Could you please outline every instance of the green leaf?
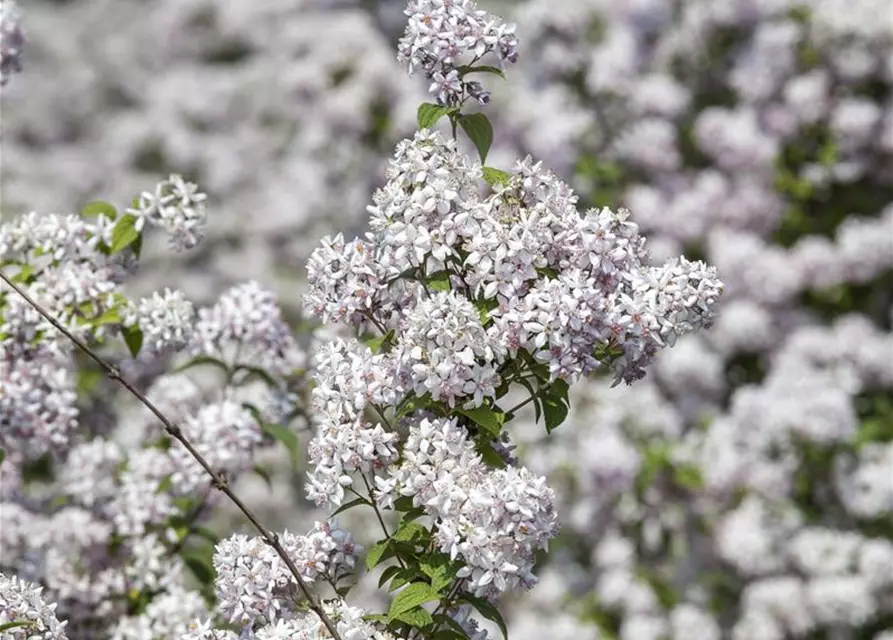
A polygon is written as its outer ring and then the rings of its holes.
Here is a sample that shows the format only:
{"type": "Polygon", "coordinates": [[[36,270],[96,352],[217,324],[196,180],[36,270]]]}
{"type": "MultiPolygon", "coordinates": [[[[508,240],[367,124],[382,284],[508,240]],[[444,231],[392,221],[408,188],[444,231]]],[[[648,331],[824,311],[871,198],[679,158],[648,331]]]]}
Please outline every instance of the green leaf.
{"type": "Polygon", "coordinates": [[[428,530],[418,523],[410,521],[403,521],[391,537],[396,541],[405,541],[409,542],[417,539],[418,538],[423,538],[428,536],[428,530]]]}
{"type": "Polygon", "coordinates": [[[536,269],[536,273],[540,276],[552,280],[557,279],[558,275],[558,271],[553,268],[549,267],[542,267],[536,269]]]}
{"type": "Polygon", "coordinates": [[[117,216],[117,211],[114,206],[107,202],[101,201],[94,201],[87,204],[81,211],[81,215],[85,217],[90,217],[104,215],[113,221],[117,216]]]}
{"type": "Polygon", "coordinates": [[[93,320],[92,321],[93,325],[98,326],[109,324],[119,324],[122,319],[117,309],[113,308],[107,310],[101,315],[93,320]]]}
{"type": "Polygon", "coordinates": [[[569,408],[567,404],[553,398],[547,397],[542,400],[543,411],[545,418],[547,432],[550,433],[563,423],[567,416],[569,408]]]}
{"type": "Polygon", "coordinates": [[[30,627],[35,625],[35,621],[29,620],[25,620],[23,621],[16,621],[0,624],[0,631],[5,631],[16,628],[25,627],[30,627]]]}
{"type": "MultiPolygon", "coordinates": [[[[457,620],[446,614],[441,613],[434,616],[436,623],[440,626],[446,626],[451,628],[443,631],[451,631],[455,633],[457,637],[467,640],[468,636],[464,629],[457,620]]],[[[434,638],[440,638],[439,632],[434,638]]]]}
{"type": "Polygon", "coordinates": [[[488,65],[471,66],[467,65],[463,65],[457,69],[461,77],[462,76],[473,73],[487,73],[497,75],[506,80],[505,72],[500,68],[488,65]]]}
{"type": "Polygon", "coordinates": [[[445,593],[446,589],[452,584],[458,570],[456,563],[451,562],[446,554],[439,554],[420,562],[420,568],[424,574],[430,578],[432,588],[441,593],[445,593]]]}
{"type": "Polygon", "coordinates": [[[138,325],[133,325],[128,327],[124,326],[121,327],[122,336],[133,358],[137,357],[142,346],[143,340],[143,334],[138,325]]]}
{"type": "Polygon", "coordinates": [[[198,525],[193,525],[191,528],[191,532],[203,538],[208,541],[213,545],[216,545],[219,541],[219,537],[216,532],[209,528],[198,525]]]}
{"type": "Polygon", "coordinates": [[[423,409],[429,407],[433,402],[429,393],[419,398],[410,392],[398,406],[396,412],[396,417],[400,418],[410,414],[417,410],[423,409]]]}
{"type": "Polygon", "coordinates": [[[367,505],[371,504],[370,501],[363,497],[359,497],[355,499],[342,505],[329,516],[329,518],[332,518],[339,514],[356,506],[361,505],[367,505]]]}
{"type": "Polygon", "coordinates": [[[483,178],[488,185],[492,186],[506,184],[511,181],[512,175],[508,172],[491,167],[482,167],[483,178]]]}
{"type": "Polygon", "coordinates": [[[413,496],[401,496],[394,501],[394,510],[401,512],[407,512],[415,508],[413,502],[413,496]]]}
{"type": "Polygon", "coordinates": [[[426,610],[419,606],[394,616],[393,619],[411,626],[415,628],[421,628],[433,623],[433,619],[430,613],[426,610]]]}
{"type": "Polygon", "coordinates": [[[138,218],[128,213],[119,219],[112,230],[111,244],[110,249],[112,254],[118,253],[128,247],[138,239],[140,234],[135,227],[138,218]]]}
{"type": "Polygon", "coordinates": [[[4,462],[6,457],[6,453],[5,449],[1,448],[0,449],[0,466],[4,462]]]}
{"type": "Polygon", "coordinates": [[[380,541],[367,550],[365,561],[368,570],[372,569],[380,563],[384,558],[390,547],[390,539],[380,541]]]}
{"type": "Polygon", "coordinates": [[[542,404],[545,420],[547,432],[550,433],[564,422],[568,414],[569,408],[569,402],[568,397],[569,385],[563,380],[557,379],[550,384],[542,399],[542,404]]]}
{"type": "Polygon", "coordinates": [[[32,281],[35,270],[35,266],[28,264],[26,264],[21,266],[17,273],[11,277],[12,282],[28,284],[32,281]]]}
{"type": "Polygon", "coordinates": [[[269,386],[274,388],[279,386],[277,381],[266,371],[262,368],[250,365],[238,363],[234,365],[233,371],[233,375],[240,372],[246,372],[247,374],[240,381],[240,385],[245,384],[253,378],[258,378],[264,382],[269,386]]]}
{"type": "Polygon", "coordinates": [[[203,585],[213,584],[215,573],[212,560],[214,552],[214,546],[207,545],[203,547],[186,549],[180,553],[185,563],[189,568],[197,580],[203,585]]]}
{"type": "Polygon", "coordinates": [[[167,474],[164,478],[159,484],[155,492],[156,495],[168,492],[173,488],[172,474],[167,474]]]}
{"type": "Polygon", "coordinates": [[[381,353],[384,345],[393,341],[394,335],[394,330],[390,330],[389,332],[381,336],[371,338],[365,341],[365,343],[375,354],[381,353]]]}
{"type": "Polygon", "coordinates": [[[383,572],[379,579],[378,586],[380,589],[387,582],[393,578],[398,573],[402,570],[400,566],[396,565],[391,566],[386,568],[383,572]]]}
{"type": "Polygon", "coordinates": [[[430,275],[425,279],[425,283],[431,290],[441,292],[447,292],[451,290],[450,273],[445,270],[441,270],[430,275]]]}
{"type": "Polygon", "coordinates": [[[458,110],[454,107],[450,107],[431,103],[423,103],[418,107],[417,114],[418,127],[422,129],[430,128],[442,117],[458,110]]]}
{"type": "Polygon", "coordinates": [[[372,622],[376,622],[385,624],[389,621],[386,615],[380,614],[368,614],[363,617],[364,620],[372,622]]]}
{"type": "Polygon", "coordinates": [[[505,415],[501,410],[481,405],[483,406],[472,409],[459,409],[456,413],[466,416],[476,423],[481,429],[484,434],[490,438],[496,438],[500,435],[505,419],[505,415]]]}
{"type": "Polygon", "coordinates": [[[262,427],[263,431],[283,444],[290,453],[293,462],[298,459],[298,455],[299,441],[297,435],[291,430],[283,425],[275,424],[264,424],[262,427]]]}
{"type": "Polygon", "coordinates": [[[497,625],[502,633],[504,638],[508,639],[507,626],[500,612],[490,602],[483,598],[477,597],[467,593],[460,594],[460,599],[464,600],[470,604],[483,616],[497,625]]]}
{"type": "Polygon", "coordinates": [[[417,582],[409,585],[404,589],[398,593],[392,602],[387,616],[392,620],[401,614],[411,610],[427,602],[440,600],[440,596],[429,584],[421,582],[417,582]]]}
{"type": "Polygon", "coordinates": [[[492,126],[487,116],[482,113],[477,113],[460,116],[458,120],[460,125],[475,145],[479,153],[482,163],[486,161],[486,158],[493,140],[493,131],[492,126]]]}
{"type": "Polygon", "coordinates": [[[197,366],[206,365],[212,365],[219,368],[228,375],[231,373],[227,364],[220,360],[209,356],[197,356],[186,363],[174,369],[172,373],[178,373],[197,366]]]}
{"type": "Polygon", "coordinates": [[[489,312],[499,307],[499,302],[494,298],[492,299],[478,300],[473,303],[479,313],[481,324],[485,327],[491,322],[489,312]]]}
{"type": "Polygon", "coordinates": [[[481,456],[483,460],[490,468],[506,468],[506,463],[500,455],[496,451],[488,441],[480,440],[476,444],[476,450],[481,456]]]}
{"type": "Polygon", "coordinates": [[[673,472],[673,477],[676,483],[683,487],[693,491],[698,491],[704,488],[704,481],[699,467],[691,464],[683,464],[675,468],[673,472]]]}
{"type": "Polygon", "coordinates": [[[391,583],[388,587],[388,591],[392,592],[400,588],[418,578],[416,570],[406,569],[398,566],[398,571],[391,581],[391,583]]]}

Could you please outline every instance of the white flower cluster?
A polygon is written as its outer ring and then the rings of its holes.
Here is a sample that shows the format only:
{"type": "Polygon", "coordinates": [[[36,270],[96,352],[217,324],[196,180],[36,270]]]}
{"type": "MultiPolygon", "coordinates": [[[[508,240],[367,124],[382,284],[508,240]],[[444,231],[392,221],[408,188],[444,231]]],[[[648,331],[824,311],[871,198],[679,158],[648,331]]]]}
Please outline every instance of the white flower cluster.
{"type": "MultiPolygon", "coordinates": [[[[251,627],[292,620],[295,614],[292,605],[295,597],[300,597],[295,579],[279,555],[261,538],[237,534],[218,543],[213,560],[216,573],[216,589],[219,613],[229,622],[251,627]]],[[[336,523],[317,523],[307,535],[301,536],[285,531],[279,537],[281,544],[308,584],[321,577],[337,580],[341,571],[353,569],[358,554],[362,552],[362,547],[354,543],[349,533],[338,528],[336,523]]]]}
{"type": "Polygon", "coordinates": [[[0,572],[0,627],[11,626],[3,631],[3,640],[68,640],[65,630],[66,623],[58,620],[55,612],[56,604],[46,604],[41,595],[42,589],[14,576],[10,577],[0,572]],[[16,626],[11,623],[27,623],[23,626],[16,626]]]}
{"type": "MultiPolygon", "coordinates": [[[[29,637],[130,640],[186,635],[190,621],[210,616],[204,594],[190,588],[182,550],[194,553],[194,537],[216,501],[209,475],[179,443],[169,438],[145,408],[129,414],[116,386],[104,380],[101,372],[77,367],[74,346],[15,291],[0,291],[0,446],[3,450],[0,498],[0,571],[35,582],[59,607],[48,610],[66,621],[63,633],[37,619],[46,612],[35,605],[22,615],[35,619],[29,626],[2,631],[3,638],[29,637]]],[[[5,273],[78,336],[111,361],[127,369],[126,375],[165,411],[211,467],[232,481],[254,466],[255,451],[275,441],[264,435],[259,421],[275,413],[285,429],[300,401],[288,379],[303,362],[303,353],[282,319],[275,298],[252,283],[226,293],[218,304],[197,314],[182,292],[168,290],[134,303],[122,293],[123,278],[132,270],[138,250],[112,248],[138,224],[125,216],[113,220],[103,212],[91,220],[74,216],[29,214],[0,228],[0,260],[5,273]],[[230,373],[219,389],[197,384],[192,369],[214,359],[230,373]],[[107,348],[119,330],[138,358],[124,358],[107,348]],[[180,372],[166,373],[169,364],[179,365],[180,372]]],[[[346,533],[327,530],[310,535],[332,566],[351,567],[356,550],[346,533]]],[[[183,208],[186,221],[160,209],[153,212],[194,239],[202,199],[191,190],[157,206],[183,208]]],[[[15,614],[20,603],[11,597],[0,616],[15,614]]]]}
{"type": "Polygon", "coordinates": [[[377,478],[377,501],[385,505],[392,505],[396,495],[412,496],[414,505],[422,507],[437,523],[436,537],[439,549],[464,563],[457,576],[467,581],[466,589],[476,595],[494,598],[517,587],[531,588],[537,581],[532,571],[538,550],[545,549],[558,530],[557,515],[553,507],[554,496],[544,477],[538,477],[525,468],[490,469],[477,453],[465,430],[453,420],[422,419],[410,432],[404,444],[401,463],[389,469],[389,478],[377,478]]]}
{"type": "Polygon", "coordinates": [[[138,616],[126,617],[121,618],[111,636],[111,640],[144,640],[154,638],[178,638],[188,633],[188,626],[196,619],[206,618],[209,614],[207,604],[201,594],[176,587],[158,596],[149,603],[143,613],[138,616]]]}
{"type": "MultiPolygon", "coordinates": [[[[220,402],[205,405],[181,425],[183,435],[214,469],[227,475],[236,476],[252,467],[254,449],[263,441],[263,434],[254,415],[238,404],[228,399],[220,402]]],[[[173,447],[169,453],[174,471],[170,479],[179,494],[190,494],[209,484],[207,473],[184,447],[173,447]]]]}
{"type": "Polygon", "coordinates": [[[398,329],[397,351],[413,388],[429,390],[453,402],[471,397],[473,405],[493,395],[493,368],[522,348],[549,368],[551,376],[571,382],[609,366],[620,380],[638,380],[658,350],[689,331],[710,325],[722,284],[704,263],[676,259],[660,267],[649,267],[643,239],[625,211],[592,210],[581,216],[575,208],[576,196],[563,182],[528,159],[518,164],[517,173],[485,200],[478,196],[472,180],[478,173],[441,134],[424,130],[398,146],[388,174],[389,183],[376,194],[368,242],[326,241],[309,262],[310,292],[306,299],[308,309],[325,320],[398,329]],[[438,275],[443,286],[453,291],[424,302],[417,283],[392,282],[414,272],[423,283],[438,275]],[[487,303],[492,322],[485,334],[476,310],[487,303]],[[616,351],[612,358],[599,354],[599,349],[616,351]]]}
{"type": "MultiPolygon", "coordinates": [[[[247,626],[240,636],[233,631],[213,629],[211,621],[195,622],[190,630],[177,640],[318,640],[331,639],[331,635],[314,612],[292,613],[256,630],[247,626]]],[[[366,612],[339,599],[323,603],[323,608],[327,616],[334,621],[335,628],[343,640],[398,640],[393,635],[378,629],[364,619],[366,612]]]]}
{"type": "Polygon", "coordinates": [[[464,77],[468,70],[492,54],[502,69],[506,62],[516,62],[518,57],[517,48],[518,43],[514,25],[504,23],[498,18],[478,9],[473,0],[411,0],[404,13],[409,17],[407,27],[398,45],[398,60],[408,65],[410,76],[419,68],[430,82],[429,93],[434,94],[442,105],[458,106],[470,97],[482,104],[489,102],[490,96],[479,81],[467,81],[464,77]]]}
{"type": "Polygon", "coordinates": [[[196,246],[204,236],[203,228],[206,222],[206,205],[207,195],[199,191],[197,185],[186,181],[180,175],[172,174],[169,178],[158,183],[152,192],[144,191],[136,200],[132,208],[127,209],[128,213],[136,217],[134,226],[137,231],[142,231],[146,223],[162,228],[167,234],[172,245],[179,250],[190,249],[196,246]]]}
{"type": "Polygon", "coordinates": [[[193,354],[212,356],[234,364],[244,364],[260,368],[277,376],[287,376],[304,365],[303,353],[285,321],[275,295],[261,287],[257,282],[250,281],[231,288],[222,294],[215,305],[199,310],[190,347],[193,354]]]}
{"type": "Polygon", "coordinates": [[[6,85],[13,74],[22,72],[22,51],[25,40],[21,25],[21,13],[15,0],[3,0],[0,4],[0,86],[6,85]]]}
{"type": "MultiPolygon", "coordinates": [[[[109,234],[109,220],[102,215],[91,224],[75,216],[29,214],[0,227],[0,264],[4,264],[4,273],[15,277],[28,294],[77,336],[101,338],[108,333],[110,324],[96,322],[115,307],[123,271],[121,255],[109,257],[98,250],[98,244],[109,234]]],[[[78,411],[76,407],[71,357],[72,345],[24,299],[4,285],[0,292],[0,445],[13,454],[37,455],[66,445],[77,423],[78,411]]]]}
{"type": "Polygon", "coordinates": [[[154,292],[151,297],[142,299],[128,309],[123,322],[125,326],[137,325],[143,334],[143,345],[147,351],[147,355],[157,355],[167,351],[177,351],[186,345],[192,332],[195,314],[193,305],[182,292],[166,288],[162,294],[154,292]]]}

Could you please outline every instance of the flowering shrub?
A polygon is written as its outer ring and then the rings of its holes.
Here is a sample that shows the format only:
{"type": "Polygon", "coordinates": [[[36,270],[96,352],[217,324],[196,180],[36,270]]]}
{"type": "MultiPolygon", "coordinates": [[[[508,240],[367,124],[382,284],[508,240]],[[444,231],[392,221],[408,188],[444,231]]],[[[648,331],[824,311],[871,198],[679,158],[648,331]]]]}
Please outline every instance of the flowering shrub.
{"type": "MultiPolygon", "coordinates": [[[[510,67],[513,31],[491,16],[481,19],[467,3],[414,3],[407,28],[394,3],[97,2],[30,4],[25,72],[4,88],[4,203],[53,210],[101,191],[117,198],[140,191],[149,173],[188,170],[214,195],[207,238],[189,252],[155,249],[150,237],[129,282],[150,293],[121,305],[101,350],[166,411],[215,467],[228,470],[242,499],[263,515],[343,636],[427,636],[402,626],[426,620],[424,612],[360,619],[375,610],[392,613],[380,576],[398,593],[434,598],[436,562],[453,558],[456,609],[440,598],[420,607],[442,624],[435,637],[473,636],[474,605],[497,604],[513,639],[891,639],[891,424],[893,423],[890,37],[884,2],[527,2],[512,4],[524,60],[510,67]],[[578,250],[546,222],[528,195],[543,187],[543,210],[626,244],[628,254],[610,258],[620,273],[651,268],[625,223],[635,220],[657,265],[684,253],[717,265],[726,284],[722,312],[710,330],[682,335],[672,349],[636,354],[643,339],[626,325],[616,346],[602,340],[609,299],[624,311],[640,306],[642,290],[630,280],[581,284],[567,256],[578,250]],[[331,328],[303,342],[294,366],[272,355],[280,330],[261,321],[279,315],[275,295],[234,287],[217,302],[221,280],[249,275],[287,292],[285,310],[299,306],[294,265],[312,246],[324,219],[339,231],[358,226],[361,209],[382,174],[369,163],[391,145],[391,136],[407,131],[415,96],[432,91],[418,119],[429,132],[404,142],[373,201],[368,237],[332,236],[311,257],[307,310],[331,328]],[[289,501],[290,456],[257,472],[273,476],[269,493],[253,466],[311,427],[306,493],[358,540],[312,512],[309,525],[280,520],[289,501]],[[143,345],[135,362],[114,333],[138,325],[143,345]],[[573,186],[576,200],[566,206],[555,195],[549,167],[573,186]],[[426,78],[413,88],[398,79],[397,63],[426,78]],[[74,81],[36,86],[32,69],[74,81]],[[613,388],[653,357],[645,379],[613,388]],[[257,370],[243,369],[225,383],[234,362],[261,359],[257,370]],[[377,27],[402,40],[398,62],[377,27]],[[220,319],[196,338],[199,315],[220,319]],[[484,103],[497,131],[473,114],[484,103]],[[487,152],[479,169],[464,151],[487,152]]],[[[237,534],[214,547],[228,505],[216,499],[211,478],[67,347],[63,360],[43,356],[24,383],[41,387],[42,401],[16,407],[16,438],[0,478],[3,570],[39,585],[54,613],[24,616],[48,627],[66,619],[69,637],[235,638],[327,635],[295,577],[263,536],[237,534]],[[73,558],[93,557],[96,540],[117,537],[64,523],[62,530],[84,529],[83,541],[43,541],[47,515],[66,500],[121,528],[134,546],[153,532],[161,542],[143,545],[182,567],[155,591],[135,581],[128,598],[110,596],[102,619],[85,620],[69,612],[106,596],[58,596],[93,584],[73,558]],[[154,469],[177,468],[176,483],[209,493],[191,533],[179,544],[185,499],[154,469]],[[146,512],[119,516],[130,502],[146,512]],[[78,548],[65,557],[41,549],[78,548]]],[[[150,575],[126,549],[120,558],[98,553],[95,567],[120,567],[125,575],[150,575]]],[[[677,333],[662,314],[645,322],[667,345],[677,333]]],[[[698,310],[686,306],[678,333],[698,310]]]]}
{"type": "Polygon", "coordinates": [[[679,257],[652,266],[639,230],[625,210],[579,209],[574,191],[528,156],[509,172],[484,165],[494,134],[487,115],[464,112],[466,98],[489,102],[481,84],[465,76],[503,73],[480,63],[492,54],[501,62],[517,59],[514,28],[462,1],[411,3],[399,57],[428,75],[439,101],[418,107],[419,133],[399,144],[370,210],[369,232],[361,239],[326,238],[309,259],[306,307],[320,322],[342,325],[341,335],[316,346],[308,375],[306,357],[272,295],[253,282],[234,287],[198,312],[182,292],[169,290],[138,300],[127,296],[123,281],[136,271],[147,230],[162,229],[176,251],[192,250],[204,237],[206,196],[176,174],[137,197],[123,213],[105,202],[90,203],[79,216],[29,214],[0,228],[2,369],[3,543],[1,597],[9,606],[1,630],[12,638],[259,638],[486,638],[473,612],[506,629],[499,608],[504,593],[534,586],[536,557],[559,532],[554,493],[544,478],[519,465],[507,426],[529,404],[549,433],[558,428],[570,410],[569,389],[582,378],[604,374],[617,383],[639,381],[660,350],[711,324],[722,285],[711,267],[679,257]],[[230,487],[232,480],[252,470],[257,451],[278,441],[297,454],[296,419],[307,414],[316,434],[308,445],[307,495],[329,513],[305,535],[268,530],[230,487]],[[348,604],[363,549],[333,518],[361,506],[374,512],[382,537],[365,551],[365,569],[383,568],[378,585],[397,592],[385,613],[375,614],[348,604]],[[234,503],[259,533],[219,539],[205,524],[221,493],[234,503]],[[101,379],[103,372],[140,403],[131,415],[117,415],[101,379]],[[457,140],[460,129],[479,151],[480,163],[461,154],[457,140]],[[431,129],[442,117],[451,123],[453,140],[431,129]]]}

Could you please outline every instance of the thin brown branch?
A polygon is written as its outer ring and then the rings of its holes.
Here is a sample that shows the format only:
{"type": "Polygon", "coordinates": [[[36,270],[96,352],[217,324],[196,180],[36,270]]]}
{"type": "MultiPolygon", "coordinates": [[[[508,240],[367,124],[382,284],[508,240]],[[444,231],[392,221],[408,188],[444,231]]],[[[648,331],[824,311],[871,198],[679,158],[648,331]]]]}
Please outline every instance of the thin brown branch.
{"type": "Polygon", "coordinates": [[[342,640],[336,626],[325,612],[317,598],[310,589],[293,561],[280,543],[277,534],[267,529],[256,516],[231,489],[225,476],[213,469],[207,461],[184,436],[179,426],[174,424],[141,392],[122,376],[118,368],[107,361],[88,345],[73,334],[18,285],[0,271],[0,278],[82,351],[104,369],[110,379],[116,380],[156,416],[170,436],[180,442],[211,478],[213,486],[225,494],[245,516],[259,533],[267,544],[271,546],[282,559],[297,583],[309,606],[320,619],[334,640],[342,640]]]}

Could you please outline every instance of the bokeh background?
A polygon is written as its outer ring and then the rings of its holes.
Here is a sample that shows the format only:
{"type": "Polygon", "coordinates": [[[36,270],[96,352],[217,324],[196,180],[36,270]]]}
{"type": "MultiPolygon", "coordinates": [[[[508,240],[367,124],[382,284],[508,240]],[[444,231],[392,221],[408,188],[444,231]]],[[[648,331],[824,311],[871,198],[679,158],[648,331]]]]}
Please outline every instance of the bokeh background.
{"type": "MultiPolygon", "coordinates": [[[[507,605],[512,637],[606,640],[888,640],[893,637],[893,126],[893,3],[889,0],[540,0],[481,2],[480,6],[518,23],[521,59],[494,89],[488,113],[497,133],[488,164],[506,169],[527,153],[542,161],[577,189],[583,206],[626,206],[646,233],[655,260],[680,253],[716,264],[727,289],[717,325],[666,350],[644,381],[626,389],[598,379],[574,388],[572,416],[551,438],[527,415],[511,432],[527,465],[550,476],[561,499],[562,537],[540,569],[541,585],[507,605]]],[[[4,217],[27,211],[70,213],[99,198],[121,205],[171,172],[181,173],[209,193],[208,239],[194,251],[172,256],[161,239],[147,246],[135,293],[178,287],[199,303],[213,302],[228,285],[254,278],[277,293],[297,327],[305,260],[323,234],[362,232],[369,202],[395,144],[414,130],[416,105],[425,99],[424,80],[407,77],[394,56],[403,21],[401,0],[31,0],[21,3],[26,36],[25,67],[0,93],[0,184],[4,217]]],[[[301,499],[300,476],[272,456],[273,492],[257,477],[241,487],[278,524],[297,528],[317,514],[301,499]]]]}

